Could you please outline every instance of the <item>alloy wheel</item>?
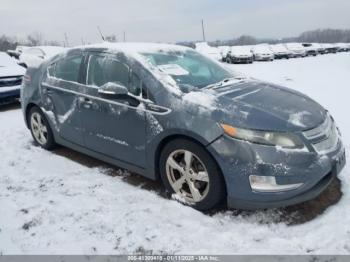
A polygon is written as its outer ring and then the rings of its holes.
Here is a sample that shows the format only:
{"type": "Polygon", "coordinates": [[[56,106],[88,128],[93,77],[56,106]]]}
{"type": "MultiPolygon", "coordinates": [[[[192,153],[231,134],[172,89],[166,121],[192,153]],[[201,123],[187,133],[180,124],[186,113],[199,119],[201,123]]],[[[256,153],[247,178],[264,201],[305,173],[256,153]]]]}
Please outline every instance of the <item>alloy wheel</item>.
{"type": "Polygon", "coordinates": [[[207,195],[209,191],[209,186],[210,184],[208,172],[205,166],[198,156],[187,150],[176,150],[169,155],[166,162],[166,172],[168,180],[172,188],[176,194],[184,198],[187,202],[192,203],[197,203],[203,200],[207,195]]]}
{"type": "Polygon", "coordinates": [[[44,122],[42,117],[39,113],[35,112],[31,115],[31,128],[35,139],[40,145],[44,145],[47,143],[48,139],[48,132],[47,127],[44,122]]]}

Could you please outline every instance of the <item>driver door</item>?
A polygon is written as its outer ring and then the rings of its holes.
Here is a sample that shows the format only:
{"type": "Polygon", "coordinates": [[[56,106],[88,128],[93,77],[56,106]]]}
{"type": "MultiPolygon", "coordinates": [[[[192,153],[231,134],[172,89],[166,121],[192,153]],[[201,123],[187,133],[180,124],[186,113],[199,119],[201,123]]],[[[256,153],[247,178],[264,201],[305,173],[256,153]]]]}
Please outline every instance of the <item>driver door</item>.
{"type": "Polygon", "coordinates": [[[117,60],[113,55],[94,53],[89,56],[87,68],[86,87],[89,96],[80,97],[81,119],[85,146],[89,149],[121,161],[142,167],[146,166],[145,165],[145,111],[137,109],[140,104],[138,100],[127,95],[119,96],[105,96],[98,93],[98,88],[108,83],[116,83],[124,86],[128,88],[130,92],[140,92],[139,88],[136,87],[127,65],[117,60]]]}

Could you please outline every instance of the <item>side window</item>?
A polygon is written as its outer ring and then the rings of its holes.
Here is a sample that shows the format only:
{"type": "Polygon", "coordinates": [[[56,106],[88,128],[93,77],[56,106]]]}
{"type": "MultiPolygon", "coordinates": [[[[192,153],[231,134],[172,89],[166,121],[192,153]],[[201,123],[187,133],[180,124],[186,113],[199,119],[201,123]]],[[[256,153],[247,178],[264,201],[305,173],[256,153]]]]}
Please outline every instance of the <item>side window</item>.
{"type": "Polygon", "coordinates": [[[99,87],[109,82],[113,82],[121,84],[127,87],[129,83],[129,70],[127,66],[120,62],[112,58],[102,56],[98,55],[91,55],[89,61],[88,71],[87,78],[87,84],[99,87]]]}
{"type": "Polygon", "coordinates": [[[82,60],[82,56],[73,56],[75,57],[71,57],[65,58],[48,67],[48,72],[49,76],[68,81],[74,82],[78,82],[79,77],[80,67],[82,60]]]}

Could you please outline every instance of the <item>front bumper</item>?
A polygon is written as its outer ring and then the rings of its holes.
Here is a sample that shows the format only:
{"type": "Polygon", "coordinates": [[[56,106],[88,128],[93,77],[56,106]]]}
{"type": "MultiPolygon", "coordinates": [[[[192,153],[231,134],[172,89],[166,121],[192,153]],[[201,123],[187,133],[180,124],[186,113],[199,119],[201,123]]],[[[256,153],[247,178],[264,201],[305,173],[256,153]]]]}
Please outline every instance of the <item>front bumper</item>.
{"type": "Polygon", "coordinates": [[[257,55],[255,55],[254,59],[256,60],[254,61],[269,61],[274,59],[274,56],[257,55]]]}
{"type": "Polygon", "coordinates": [[[253,57],[231,57],[231,61],[234,63],[249,63],[253,62],[253,57]]]}
{"type": "Polygon", "coordinates": [[[288,59],[292,56],[291,55],[286,53],[276,53],[275,55],[275,59],[284,59],[282,58],[288,59]]]}
{"type": "Polygon", "coordinates": [[[0,104],[2,104],[9,103],[18,99],[19,99],[20,95],[20,90],[21,86],[19,84],[18,86],[0,87],[0,104]]]}
{"type": "Polygon", "coordinates": [[[305,52],[306,53],[302,52],[303,53],[299,52],[294,52],[292,55],[293,58],[304,57],[308,54],[305,52]]]}
{"type": "Polygon", "coordinates": [[[306,150],[282,150],[275,147],[255,144],[244,141],[233,139],[224,135],[207,147],[220,166],[226,182],[227,188],[227,202],[229,207],[241,209],[260,209],[287,206],[307,201],[316,197],[324,190],[328,187],[334,177],[341,171],[345,164],[345,150],[340,140],[335,151],[326,155],[320,155],[315,152],[310,152],[306,150]],[[275,176],[277,184],[282,185],[303,183],[303,185],[297,189],[280,192],[254,192],[250,186],[249,175],[264,176],[275,176]]]}

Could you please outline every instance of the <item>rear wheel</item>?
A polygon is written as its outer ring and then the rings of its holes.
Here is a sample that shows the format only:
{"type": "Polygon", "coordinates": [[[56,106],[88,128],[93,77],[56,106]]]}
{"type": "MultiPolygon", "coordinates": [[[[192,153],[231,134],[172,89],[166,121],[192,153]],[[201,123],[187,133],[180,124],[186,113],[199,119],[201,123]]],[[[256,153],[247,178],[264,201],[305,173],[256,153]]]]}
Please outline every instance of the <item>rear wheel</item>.
{"type": "Polygon", "coordinates": [[[181,139],[177,139],[167,144],[161,153],[160,162],[160,174],[164,185],[169,192],[175,194],[176,198],[185,204],[192,206],[199,210],[205,211],[213,208],[223,201],[226,195],[226,190],[224,180],[216,163],[206,150],[200,145],[189,140],[181,139]]]}
{"type": "Polygon", "coordinates": [[[38,107],[33,107],[30,111],[28,116],[30,129],[33,137],[36,144],[48,150],[50,150],[54,148],[55,144],[54,138],[51,129],[45,116],[42,112],[38,107]]]}

